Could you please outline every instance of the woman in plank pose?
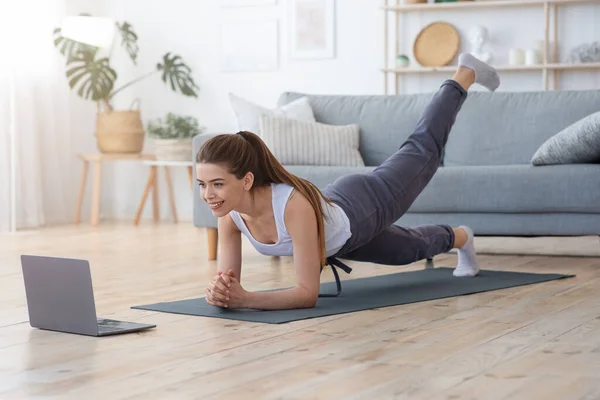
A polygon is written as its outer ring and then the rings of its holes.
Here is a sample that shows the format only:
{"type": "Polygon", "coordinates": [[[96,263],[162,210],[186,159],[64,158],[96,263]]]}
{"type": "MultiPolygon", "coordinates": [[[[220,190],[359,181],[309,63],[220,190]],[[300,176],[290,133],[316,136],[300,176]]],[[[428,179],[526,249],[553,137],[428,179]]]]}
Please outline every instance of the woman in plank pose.
{"type": "Polygon", "coordinates": [[[475,276],[479,270],[474,247],[472,230],[465,226],[429,225],[412,228],[405,228],[392,224],[404,214],[433,177],[440,163],[440,157],[458,113],[472,84],[477,83],[494,92],[499,85],[499,77],[495,69],[467,53],[459,55],[457,70],[451,79],[445,80],[422,113],[414,131],[395,153],[371,172],[342,176],[321,192],[313,184],[286,171],[258,136],[250,132],[219,135],[205,142],[197,154],[197,175],[201,196],[209,205],[214,215],[218,217],[218,232],[220,244],[218,272],[206,289],[207,303],[220,307],[270,310],[313,307],[318,299],[321,268],[337,258],[393,265],[404,265],[458,248],[458,264],[453,273],[458,279],[475,276]],[[243,232],[259,252],[266,255],[293,256],[297,282],[294,288],[269,292],[248,292],[241,285],[241,236],[243,232]]]}

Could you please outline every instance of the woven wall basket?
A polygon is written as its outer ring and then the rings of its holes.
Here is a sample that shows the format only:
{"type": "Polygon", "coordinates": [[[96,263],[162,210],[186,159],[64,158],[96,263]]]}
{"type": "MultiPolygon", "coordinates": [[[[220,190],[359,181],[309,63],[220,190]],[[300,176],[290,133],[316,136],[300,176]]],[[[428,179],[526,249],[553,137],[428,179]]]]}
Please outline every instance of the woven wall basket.
{"type": "Polygon", "coordinates": [[[413,48],[414,57],[419,64],[426,67],[439,67],[447,65],[451,62],[458,52],[460,45],[460,38],[458,32],[451,24],[444,22],[434,22],[423,28],[415,40],[413,48]]]}
{"type": "Polygon", "coordinates": [[[141,117],[140,110],[106,111],[99,109],[97,114],[96,129],[96,137],[98,150],[103,153],[130,153],[137,154],[141,153],[144,143],[145,133],[141,117]]]}

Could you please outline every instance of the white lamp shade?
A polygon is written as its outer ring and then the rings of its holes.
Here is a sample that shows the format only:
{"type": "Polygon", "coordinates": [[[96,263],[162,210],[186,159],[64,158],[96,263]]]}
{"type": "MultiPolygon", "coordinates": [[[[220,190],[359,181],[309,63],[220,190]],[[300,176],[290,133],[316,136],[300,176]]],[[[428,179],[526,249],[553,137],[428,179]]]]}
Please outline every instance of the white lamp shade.
{"type": "Polygon", "coordinates": [[[115,31],[115,21],[109,18],[82,16],[71,16],[65,18],[61,27],[61,33],[63,37],[93,46],[106,48],[111,47],[115,31]]]}

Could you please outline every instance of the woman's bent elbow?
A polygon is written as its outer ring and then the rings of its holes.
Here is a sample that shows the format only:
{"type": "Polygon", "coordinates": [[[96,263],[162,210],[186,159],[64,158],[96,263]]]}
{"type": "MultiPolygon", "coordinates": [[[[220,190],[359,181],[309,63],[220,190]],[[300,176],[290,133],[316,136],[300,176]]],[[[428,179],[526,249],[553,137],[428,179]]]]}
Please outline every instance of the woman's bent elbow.
{"type": "Polygon", "coordinates": [[[318,294],[313,296],[308,296],[304,302],[304,308],[313,308],[316,306],[318,298],[318,294]]]}
{"type": "Polygon", "coordinates": [[[298,302],[298,306],[302,308],[312,308],[316,306],[319,294],[319,292],[314,292],[311,290],[302,286],[298,286],[296,290],[298,290],[297,297],[298,302]]]}

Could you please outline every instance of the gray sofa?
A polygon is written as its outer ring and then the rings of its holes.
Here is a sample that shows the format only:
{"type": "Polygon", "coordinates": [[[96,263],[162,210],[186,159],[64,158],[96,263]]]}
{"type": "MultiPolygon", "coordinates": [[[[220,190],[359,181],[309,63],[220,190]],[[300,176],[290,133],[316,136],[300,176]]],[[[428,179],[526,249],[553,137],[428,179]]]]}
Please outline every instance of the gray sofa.
{"type": "MultiPolygon", "coordinates": [[[[406,214],[395,223],[407,226],[431,224],[469,225],[477,235],[535,236],[600,234],[600,164],[578,164],[535,166],[531,164],[531,158],[541,144],[567,126],[584,117],[600,110],[600,90],[582,91],[512,92],[487,92],[471,91],[458,116],[449,138],[442,163],[437,173],[406,214]]],[[[366,167],[285,166],[289,171],[311,181],[322,189],[341,175],[371,170],[396,150],[413,130],[419,116],[432,94],[384,95],[313,95],[286,91],[279,97],[278,105],[286,104],[303,96],[308,97],[317,121],[332,125],[355,124],[360,125],[360,150],[366,167]]],[[[200,198],[196,184],[194,195],[194,226],[215,229],[217,220],[200,198]]],[[[203,134],[194,139],[193,154],[211,134],[203,134]]],[[[209,258],[217,257],[214,229],[211,236],[209,258]]]]}

